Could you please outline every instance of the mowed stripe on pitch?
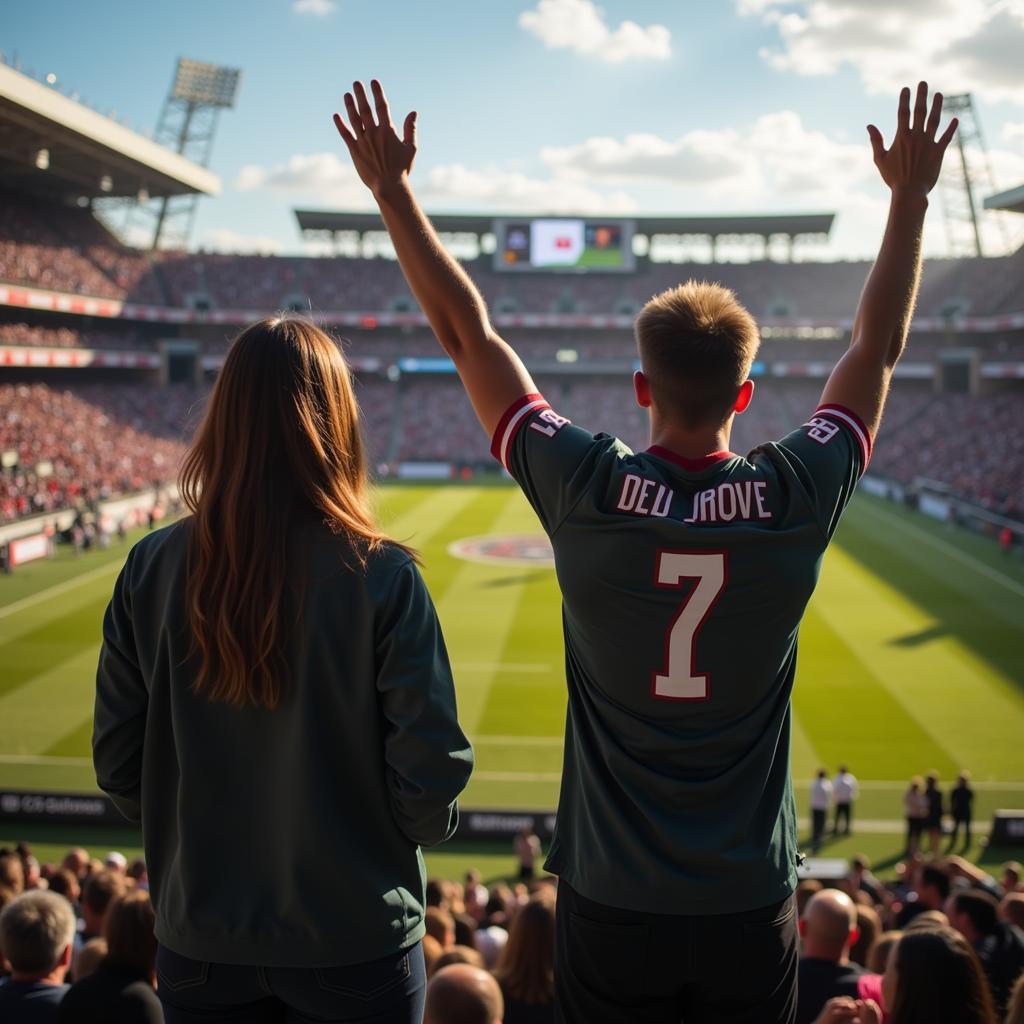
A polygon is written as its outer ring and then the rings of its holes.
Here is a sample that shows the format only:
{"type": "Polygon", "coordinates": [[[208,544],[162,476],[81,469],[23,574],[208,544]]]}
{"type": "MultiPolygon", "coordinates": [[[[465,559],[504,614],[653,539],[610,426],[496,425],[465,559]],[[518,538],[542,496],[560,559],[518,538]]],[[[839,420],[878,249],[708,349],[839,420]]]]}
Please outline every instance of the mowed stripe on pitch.
{"type": "MultiPolygon", "coordinates": [[[[507,568],[458,560],[444,552],[444,558],[458,566],[438,602],[438,610],[449,645],[464,665],[475,663],[480,667],[475,670],[462,670],[457,677],[459,714],[464,727],[470,733],[477,731],[492,686],[497,676],[496,663],[502,660],[508,634],[523,593],[522,568],[511,566],[507,568]]],[[[493,490],[496,514],[488,531],[499,535],[541,531],[532,512],[518,490],[493,490]]]]}
{"type": "MultiPolygon", "coordinates": [[[[903,594],[839,549],[830,555],[844,570],[822,579],[815,611],[855,651],[864,668],[951,757],[950,770],[969,767],[977,778],[1007,779],[1021,776],[1021,738],[1024,734],[1024,705],[1018,688],[990,663],[981,660],[954,635],[903,594]]],[[[879,768],[874,774],[890,778],[892,773],[879,768]]],[[[924,763],[922,769],[939,766],[924,763]]]]}

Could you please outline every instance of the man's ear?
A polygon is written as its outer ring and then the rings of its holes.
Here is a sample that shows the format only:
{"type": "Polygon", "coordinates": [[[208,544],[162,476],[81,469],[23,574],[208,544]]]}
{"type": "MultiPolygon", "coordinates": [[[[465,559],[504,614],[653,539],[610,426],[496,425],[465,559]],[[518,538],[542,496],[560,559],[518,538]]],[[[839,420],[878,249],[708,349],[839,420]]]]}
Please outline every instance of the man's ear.
{"type": "Polygon", "coordinates": [[[857,926],[850,930],[848,942],[848,947],[853,947],[859,941],[860,935],[860,930],[857,926]]]}
{"type": "Polygon", "coordinates": [[[67,945],[62,953],[57,965],[59,967],[70,968],[72,962],[74,942],[67,945]]]}
{"type": "Polygon", "coordinates": [[[732,410],[738,414],[743,413],[748,407],[752,399],[755,387],[754,382],[748,378],[741,386],[732,410]]]}
{"type": "Polygon", "coordinates": [[[643,408],[648,408],[652,405],[650,385],[649,380],[641,370],[634,371],[633,380],[636,400],[639,406],[643,408]]]}

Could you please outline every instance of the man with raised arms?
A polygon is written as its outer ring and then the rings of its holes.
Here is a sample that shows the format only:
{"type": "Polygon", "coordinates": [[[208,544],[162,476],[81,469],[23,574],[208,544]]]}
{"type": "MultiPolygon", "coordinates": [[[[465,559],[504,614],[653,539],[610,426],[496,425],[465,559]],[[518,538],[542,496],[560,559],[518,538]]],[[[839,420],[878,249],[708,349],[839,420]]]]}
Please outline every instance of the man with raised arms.
{"type": "Polygon", "coordinates": [[[496,334],[477,288],[446,251],[414,198],[408,177],[416,151],[414,112],[396,133],[381,86],[374,81],[372,100],[357,82],[335,122],[362,180],[373,191],[410,287],[457,370],[498,460],[521,486],[552,542],[562,596],[568,694],[565,752],[557,825],[546,867],[560,876],[556,953],[558,1019],[573,1022],[788,1022],[795,1013],[797,942],[792,900],[797,864],[796,817],[789,770],[792,691],[799,624],[830,539],[870,456],[894,366],[903,351],[918,290],[924,214],[956,121],[938,138],[942,96],[928,109],[926,84],[900,94],[896,136],[887,150],[878,129],[869,127],[875,162],[892,196],[884,238],[857,310],[851,341],[803,426],[742,456],[728,451],[733,416],[746,410],[755,388],[747,377],[760,340],[757,324],[730,291],[693,281],[653,297],[635,322],[641,367],[634,377],[635,399],[650,413],[651,447],[636,454],[612,436],[591,433],[551,410],[513,349],[496,334]]]}

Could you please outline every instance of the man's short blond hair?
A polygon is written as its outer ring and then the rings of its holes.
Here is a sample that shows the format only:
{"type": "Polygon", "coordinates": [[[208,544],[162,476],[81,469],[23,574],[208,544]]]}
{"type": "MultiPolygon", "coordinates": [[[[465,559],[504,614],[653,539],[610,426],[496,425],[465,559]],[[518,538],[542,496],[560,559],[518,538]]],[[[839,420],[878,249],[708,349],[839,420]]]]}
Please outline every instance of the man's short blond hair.
{"type": "Polygon", "coordinates": [[[70,904],[63,896],[43,890],[34,890],[23,894],[6,906],[0,916],[0,948],[15,972],[30,975],[45,976],[58,965],[64,952],[74,941],[76,926],[75,916],[70,904]]]}
{"type": "Polygon", "coordinates": [[[644,307],[636,320],[635,333],[643,371],[650,383],[652,397],[661,414],[690,428],[719,425],[726,420],[736,400],[740,387],[748,377],[760,343],[760,334],[755,320],[731,290],[715,283],[691,280],[654,296],[644,307]]]}

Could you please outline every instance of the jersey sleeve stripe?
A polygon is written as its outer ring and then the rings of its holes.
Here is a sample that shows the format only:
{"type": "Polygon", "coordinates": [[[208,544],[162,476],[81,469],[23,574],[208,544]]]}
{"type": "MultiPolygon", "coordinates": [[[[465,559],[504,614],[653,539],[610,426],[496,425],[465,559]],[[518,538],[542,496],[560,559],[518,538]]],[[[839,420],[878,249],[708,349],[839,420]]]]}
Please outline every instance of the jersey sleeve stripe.
{"type": "Polygon", "coordinates": [[[519,428],[527,416],[539,409],[549,408],[549,405],[539,393],[530,393],[516,400],[503,415],[493,435],[490,448],[492,456],[498,460],[508,470],[508,452],[519,428]]]}
{"type": "Polygon", "coordinates": [[[848,426],[857,440],[862,452],[862,471],[867,465],[870,459],[872,448],[872,440],[870,432],[859,417],[853,411],[841,406],[830,404],[819,407],[815,412],[814,416],[827,416],[838,420],[848,426]]]}

